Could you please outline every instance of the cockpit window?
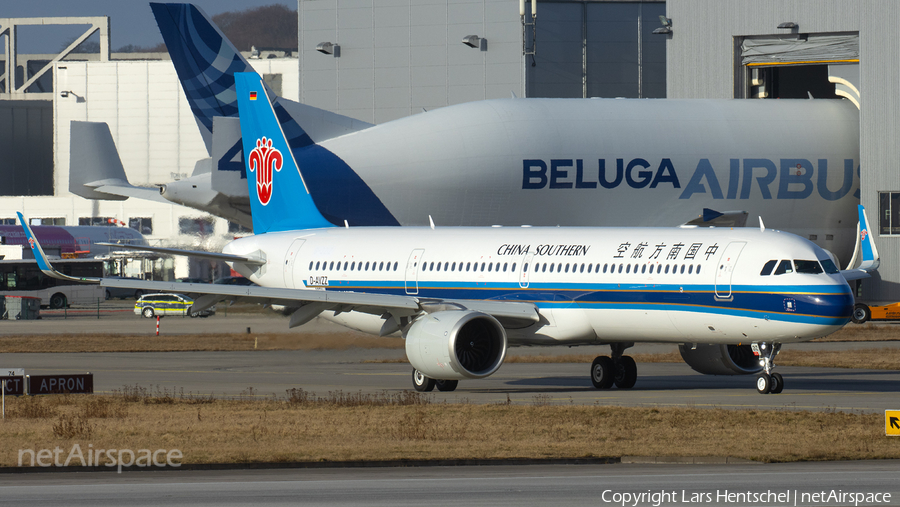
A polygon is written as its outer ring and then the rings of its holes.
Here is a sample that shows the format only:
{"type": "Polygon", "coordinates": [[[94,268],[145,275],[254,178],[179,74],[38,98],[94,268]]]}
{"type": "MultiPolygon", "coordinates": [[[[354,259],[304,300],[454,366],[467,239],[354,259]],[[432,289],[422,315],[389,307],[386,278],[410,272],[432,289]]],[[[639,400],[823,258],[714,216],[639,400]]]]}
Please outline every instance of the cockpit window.
{"type": "Polygon", "coordinates": [[[793,269],[792,264],[790,260],[782,260],[774,271],[774,275],[779,275],[787,273],[792,273],[793,269]]]}
{"type": "Polygon", "coordinates": [[[824,269],[825,273],[832,274],[836,274],[840,272],[831,259],[825,259],[819,261],[824,269]]]}
{"type": "Polygon", "coordinates": [[[770,260],[765,264],[760,273],[761,276],[766,276],[770,275],[777,262],[777,260],[770,260]]]}
{"type": "Polygon", "coordinates": [[[823,271],[817,260],[794,260],[795,267],[798,273],[810,274],[819,274],[823,272],[823,271]]]}

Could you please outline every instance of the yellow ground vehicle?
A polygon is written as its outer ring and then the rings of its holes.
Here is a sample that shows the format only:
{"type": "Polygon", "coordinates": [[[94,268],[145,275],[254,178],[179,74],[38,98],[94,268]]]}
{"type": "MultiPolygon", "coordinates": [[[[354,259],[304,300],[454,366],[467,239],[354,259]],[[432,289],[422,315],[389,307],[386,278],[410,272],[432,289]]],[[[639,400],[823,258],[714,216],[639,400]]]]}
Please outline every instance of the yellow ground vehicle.
{"type": "Polygon", "coordinates": [[[152,318],[156,316],[176,315],[183,316],[188,314],[192,317],[206,317],[215,313],[214,307],[200,312],[190,312],[193,300],[187,296],[180,294],[148,294],[142,296],[136,301],[134,309],[135,314],[148,318],[152,318]]]}
{"type": "Polygon", "coordinates": [[[872,320],[900,320],[900,302],[883,305],[876,305],[870,306],[860,302],[856,304],[851,318],[854,323],[860,324],[872,320]]]}

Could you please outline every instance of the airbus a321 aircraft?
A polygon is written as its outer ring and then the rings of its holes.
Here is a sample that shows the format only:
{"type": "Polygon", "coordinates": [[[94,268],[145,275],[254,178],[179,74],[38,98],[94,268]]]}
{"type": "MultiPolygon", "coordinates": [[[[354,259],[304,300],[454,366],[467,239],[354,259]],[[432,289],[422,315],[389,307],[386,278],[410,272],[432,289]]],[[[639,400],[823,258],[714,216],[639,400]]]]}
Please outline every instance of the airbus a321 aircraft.
{"type": "MultiPolygon", "coordinates": [[[[225,261],[262,287],[234,287],[142,281],[142,288],[185,291],[201,294],[191,311],[198,311],[224,300],[249,300],[292,307],[291,328],[318,316],[372,334],[403,333],[417,391],[454,390],[459,380],[485,378],[500,369],[510,345],[611,345],[611,356],[596,357],[589,373],[596,388],[632,388],[638,375],[635,362],[623,352],[637,341],[681,343],[683,352],[697,344],[712,344],[724,353],[692,358],[713,368],[727,359],[726,346],[751,346],[763,371],[756,380],[759,393],[780,392],[784,386],[782,376],[772,372],[773,360],[783,343],[803,341],[833,333],[849,321],[855,300],[845,278],[859,278],[877,267],[877,254],[869,236],[864,210],[860,209],[864,266],[842,275],[826,251],[797,235],[761,228],[682,228],[408,227],[335,227],[317,211],[303,180],[303,168],[327,155],[319,145],[292,154],[257,74],[237,74],[241,128],[249,175],[254,235],[230,242],[221,253],[192,252],[198,255],[225,261]]],[[[35,241],[31,243],[44,272],[63,277],[52,269],[35,241]]],[[[93,279],[105,286],[130,287],[128,280],[93,279]]],[[[193,253],[152,248],[167,253],[193,253]]]]}

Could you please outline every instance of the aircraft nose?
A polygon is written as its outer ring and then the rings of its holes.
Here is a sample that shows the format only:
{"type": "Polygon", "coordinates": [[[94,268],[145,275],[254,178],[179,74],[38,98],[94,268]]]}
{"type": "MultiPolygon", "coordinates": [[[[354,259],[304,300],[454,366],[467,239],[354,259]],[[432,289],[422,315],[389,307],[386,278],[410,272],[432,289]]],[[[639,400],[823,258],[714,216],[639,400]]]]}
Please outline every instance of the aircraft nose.
{"type": "Polygon", "coordinates": [[[797,307],[795,310],[801,313],[811,314],[817,317],[826,319],[826,324],[842,325],[849,321],[854,307],[854,298],[848,286],[840,287],[840,288],[832,293],[797,295],[797,307]]]}

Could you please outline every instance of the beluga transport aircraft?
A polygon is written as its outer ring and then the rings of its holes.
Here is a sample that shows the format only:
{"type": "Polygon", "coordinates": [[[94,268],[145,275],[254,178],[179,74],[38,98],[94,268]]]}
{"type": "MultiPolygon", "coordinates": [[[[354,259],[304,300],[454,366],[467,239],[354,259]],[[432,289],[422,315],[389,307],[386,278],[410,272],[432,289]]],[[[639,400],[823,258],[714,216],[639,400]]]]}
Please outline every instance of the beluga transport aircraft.
{"type": "MultiPolygon", "coordinates": [[[[589,374],[596,388],[632,388],[638,376],[635,361],[623,353],[636,342],[678,343],[685,361],[698,371],[715,374],[756,374],[760,393],[781,392],[785,380],[771,369],[782,344],[804,341],[834,333],[849,321],[855,300],[846,280],[865,277],[879,265],[863,208],[859,208],[864,262],[858,269],[841,272],[825,250],[796,235],[764,228],[732,228],[438,227],[336,227],[319,213],[304,181],[305,168],[331,156],[326,148],[316,144],[291,152],[258,74],[236,74],[242,136],[246,156],[254,235],[232,241],[221,253],[193,252],[151,247],[143,249],[223,260],[261,287],[241,287],[141,281],[141,288],[201,294],[190,311],[198,312],[222,301],[252,301],[291,309],[290,328],[319,316],[354,329],[383,336],[399,332],[405,339],[415,389],[453,391],[460,380],[486,378],[501,368],[509,346],[610,345],[611,354],[594,359],[589,374]]],[[[31,242],[43,271],[61,278],[42,254],[39,243],[31,242]]],[[[80,279],[115,287],[132,287],[128,280],[80,279]]]]}
{"type": "MultiPolygon", "coordinates": [[[[852,266],[859,198],[859,108],[849,100],[623,99],[516,98],[481,100],[435,108],[412,100],[408,116],[374,125],[365,121],[276,96],[266,89],[296,160],[318,149],[322,158],[302,166],[304,183],[321,215],[337,226],[428,225],[428,215],[444,226],[534,225],[655,227],[676,226],[695,219],[704,207],[724,213],[716,222],[699,221],[698,225],[744,225],[746,217],[763,214],[769,226],[806,237],[833,253],[839,266],[852,266]]],[[[130,185],[107,124],[72,122],[70,191],[91,199],[149,198],[185,204],[251,227],[250,199],[242,147],[234,73],[254,71],[252,65],[198,6],[180,3],[150,3],[151,8],[210,157],[198,162],[193,175],[151,190],[130,185]]],[[[314,89],[316,69],[300,68],[301,89],[314,89]]],[[[321,103],[313,92],[307,99],[321,103]]]]}

